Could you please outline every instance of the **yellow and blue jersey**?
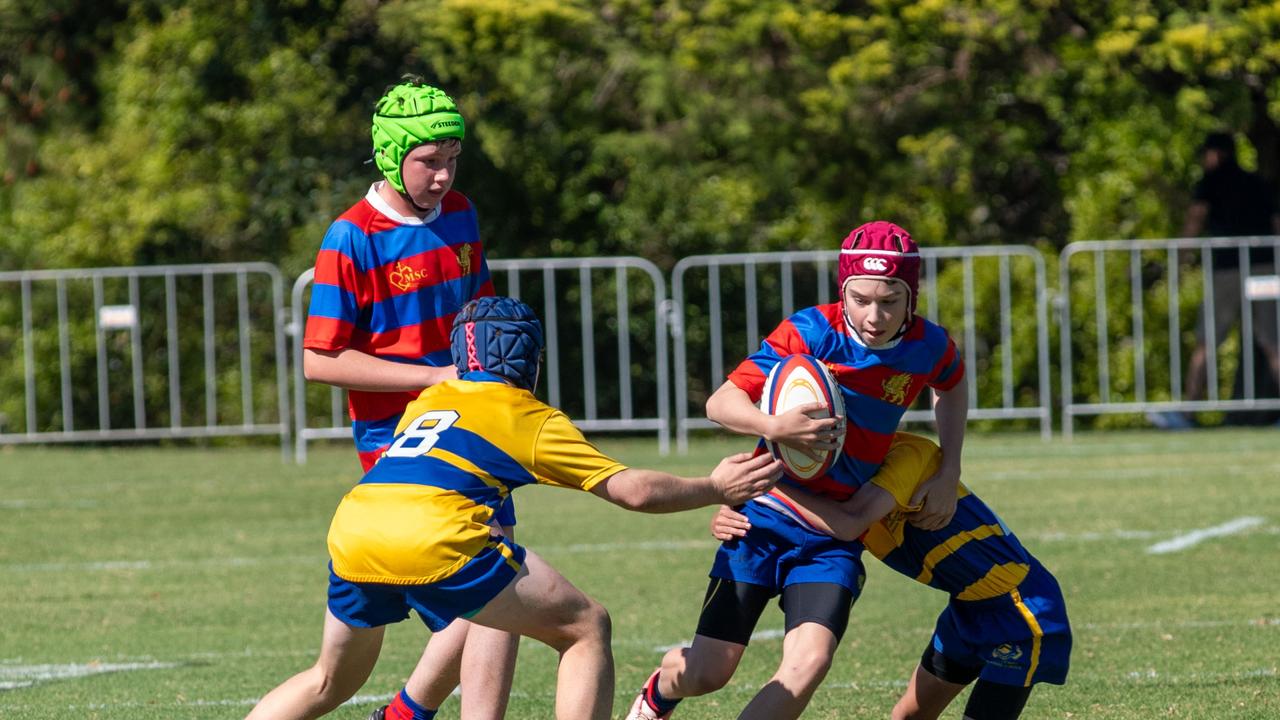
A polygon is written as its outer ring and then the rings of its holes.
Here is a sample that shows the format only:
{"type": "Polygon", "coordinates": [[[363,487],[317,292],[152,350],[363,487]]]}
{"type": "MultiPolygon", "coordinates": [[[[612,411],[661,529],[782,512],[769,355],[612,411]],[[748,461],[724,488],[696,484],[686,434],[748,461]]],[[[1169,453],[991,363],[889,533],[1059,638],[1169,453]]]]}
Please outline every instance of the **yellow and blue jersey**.
{"type": "Polygon", "coordinates": [[[1016,588],[1029,573],[1032,561],[1030,554],[999,517],[964,485],[960,485],[956,513],[948,525],[937,531],[923,530],[907,522],[904,516],[920,508],[910,506],[911,497],[920,483],[937,472],[941,459],[941,450],[931,440],[907,433],[897,433],[886,460],[872,482],[893,495],[898,505],[888,516],[871,526],[862,539],[866,548],[880,560],[896,571],[929,586],[945,591],[960,600],[981,600],[1005,594],[1016,588]]]}
{"type": "Polygon", "coordinates": [[[342,500],[331,523],[327,541],[335,575],[352,582],[410,585],[436,582],[456,572],[490,545],[506,551],[505,545],[491,543],[489,521],[514,488],[535,483],[587,490],[627,467],[599,452],[563,413],[537,400],[529,391],[514,387],[487,373],[473,372],[464,380],[448,381],[428,388],[407,406],[392,443],[379,461],[342,500]]]}
{"type": "Polygon", "coordinates": [[[893,513],[870,527],[862,539],[866,548],[892,569],[917,581],[949,593],[952,598],[938,618],[930,646],[960,668],[972,668],[973,677],[944,679],[965,685],[975,677],[1003,685],[1026,686],[1042,682],[1063,684],[1068,672],[1072,638],[1063,597],[1055,578],[1029,553],[999,517],[962,483],[955,515],[947,526],[937,531],[925,531],[906,522],[906,514],[919,509],[909,504],[920,483],[937,472],[941,459],[941,449],[926,438],[898,432],[884,464],[872,482],[892,494],[898,504],[893,513]]]}

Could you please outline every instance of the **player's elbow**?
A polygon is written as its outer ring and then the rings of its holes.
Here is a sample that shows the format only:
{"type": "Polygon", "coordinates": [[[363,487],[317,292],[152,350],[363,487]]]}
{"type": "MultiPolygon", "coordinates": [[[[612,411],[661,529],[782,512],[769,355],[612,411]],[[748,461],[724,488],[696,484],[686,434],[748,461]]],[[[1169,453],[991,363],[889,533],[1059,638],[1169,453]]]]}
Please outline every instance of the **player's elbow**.
{"type": "Polygon", "coordinates": [[[657,503],[658,497],[647,485],[635,482],[619,483],[620,487],[616,488],[612,498],[615,504],[627,510],[641,512],[648,511],[657,503]]]}
{"type": "Polygon", "coordinates": [[[302,360],[303,375],[306,380],[312,382],[330,382],[332,378],[328,371],[329,367],[325,360],[330,360],[332,356],[327,356],[313,349],[304,349],[302,360]]]}
{"type": "Polygon", "coordinates": [[[655,500],[655,493],[637,472],[633,468],[619,472],[593,488],[592,492],[613,504],[624,509],[634,511],[645,511],[655,500]]]}
{"type": "Polygon", "coordinates": [[[726,418],[726,413],[727,409],[726,402],[728,395],[723,385],[707,399],[705,406],[706,417],[713,422],[723,425],[726,418]]]}

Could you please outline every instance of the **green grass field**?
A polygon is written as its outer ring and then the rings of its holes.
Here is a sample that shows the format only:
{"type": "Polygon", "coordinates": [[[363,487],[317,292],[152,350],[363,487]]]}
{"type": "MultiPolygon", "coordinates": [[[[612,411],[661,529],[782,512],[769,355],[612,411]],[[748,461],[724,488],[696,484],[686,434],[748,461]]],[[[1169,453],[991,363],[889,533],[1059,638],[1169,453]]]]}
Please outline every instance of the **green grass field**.
{"type": "MultiPolygon", "coordinates": [[[[314,448],[309,466],[283,465],[278,449],[0,448],[0,718],[239,718],[266,690],[315,659],[326,586],[325,535],[332,509],[356,478],[354,454],[344,446],[314,448]]],[[[973,435],[966,448],[965,481],[996,510],[1061,581],[1075,630],[1073,665],[1068,684],[1037,689],[1025,718],[1277,718],[1280,709],[1280,432],[1231,430],[1183,434],[1109,433],[1047,443],[1026,435],[973,435]],[[1164,554],[1148,553],[1150,546],[1242,519],[1234,531],[1164,554]]],[[[666,646],[691,638],[714,546],[706,530],[709,510],[664,517],[629,514],[583,493],[531,487],[518,493],[519,537],[610,609],[614,622],[619,716],[666,646]]],[[[833,669],[806,718],[886,718],[926,642],[945,597],[886,570],[867,555],[869,579],[833,669]]],[[[781,615],[769,609],[733,683],[717,694],[683,703],[678,718],[732,718],[771,673],[779,658],[781,615]]],[[[378,669],[354,701],[330,717],[360,719],[402,685],[428,635],[417,619],[391,628],[378,669]]],[[[546,718],[554,691],[555,654],[541,645],[524,641],[508,718],[546,718]]],[[[744,448],[742,442],[700,440],[687,458],[658,459],[653,440],[600,440],[603,449],[633,464],[657,464],[677,472],[704,473],[718,455],[744,448]]],[[[457,700],[452,698],[439,717],[457,718],[457,700]]],[[[945,717],[960,718],[960,700],[945,717]]]]}

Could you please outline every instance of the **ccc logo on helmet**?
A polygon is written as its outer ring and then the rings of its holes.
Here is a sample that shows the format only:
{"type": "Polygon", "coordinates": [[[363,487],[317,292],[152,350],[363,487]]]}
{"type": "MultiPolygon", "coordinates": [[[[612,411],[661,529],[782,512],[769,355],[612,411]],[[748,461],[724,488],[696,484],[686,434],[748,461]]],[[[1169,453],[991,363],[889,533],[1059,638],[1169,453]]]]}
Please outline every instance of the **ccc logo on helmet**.
{"type": "Polygon", "coordinates": [[[863,260],[862,264],[864,269],[868,271],[883,273],[888,269],[887,263],[884,259],[876,257],[871,257],[863,260]]]}

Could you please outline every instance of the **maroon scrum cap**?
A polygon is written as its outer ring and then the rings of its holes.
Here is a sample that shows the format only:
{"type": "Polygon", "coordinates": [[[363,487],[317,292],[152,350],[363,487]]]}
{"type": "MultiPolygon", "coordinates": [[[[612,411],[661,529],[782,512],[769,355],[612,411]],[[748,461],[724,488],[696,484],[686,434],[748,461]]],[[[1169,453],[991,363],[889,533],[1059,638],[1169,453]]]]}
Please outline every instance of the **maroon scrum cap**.
{"type": "Polygon", "coordinates": [[[842,299],[846,284],[852,279],[867,278],[896,280],[905,284],[909,291],[909,312],[914,315],[917,301],[920,265],[919,249],[906,230],[895,224],[885,221],[874,221],[855,228],[842,242],[838,268],[838,277],[842,299]]]}

